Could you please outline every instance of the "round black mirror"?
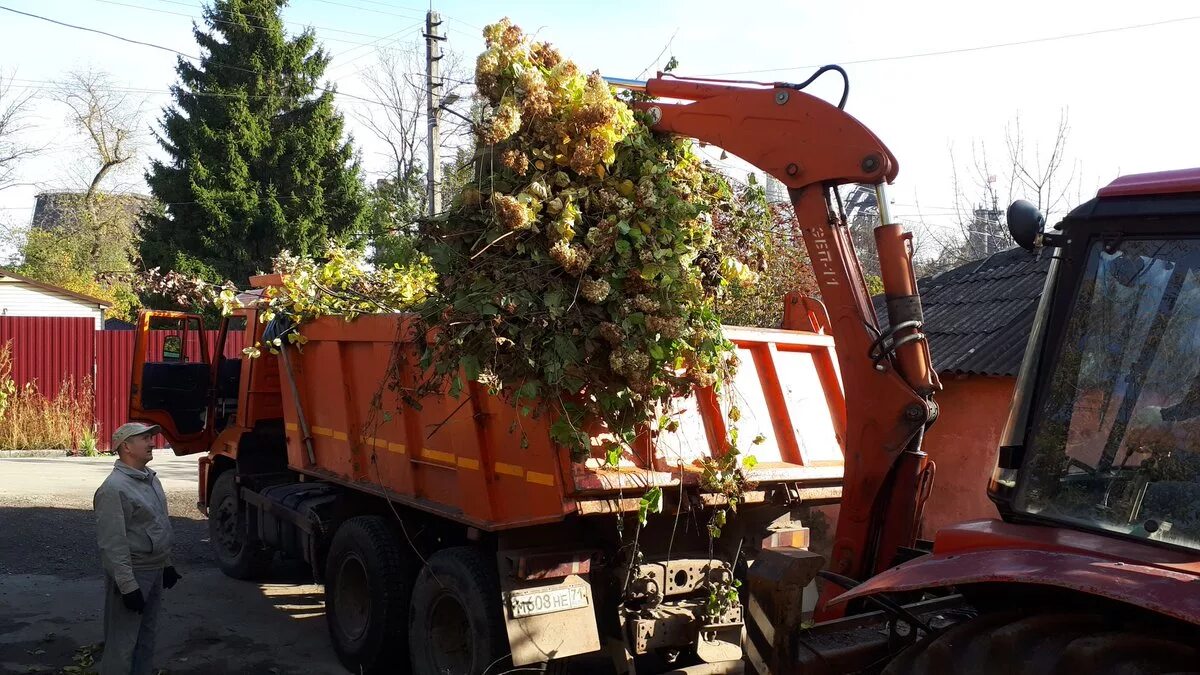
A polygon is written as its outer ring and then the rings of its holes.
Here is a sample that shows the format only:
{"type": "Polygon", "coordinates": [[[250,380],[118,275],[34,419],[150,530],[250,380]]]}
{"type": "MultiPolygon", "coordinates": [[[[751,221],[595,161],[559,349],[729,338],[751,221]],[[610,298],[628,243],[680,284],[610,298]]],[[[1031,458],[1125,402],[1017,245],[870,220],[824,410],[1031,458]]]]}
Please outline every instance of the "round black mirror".
{"type": "Polygon", "coordinates": [[[1007,223],[1010,234],[1017,244],[1023,248],[1031,251],[1040,245],[1040,239],[1045,223],[1045,217],[1035,205],[1026,200],[1017,200],[1010,205],[1007,210],[1007,223]]]}

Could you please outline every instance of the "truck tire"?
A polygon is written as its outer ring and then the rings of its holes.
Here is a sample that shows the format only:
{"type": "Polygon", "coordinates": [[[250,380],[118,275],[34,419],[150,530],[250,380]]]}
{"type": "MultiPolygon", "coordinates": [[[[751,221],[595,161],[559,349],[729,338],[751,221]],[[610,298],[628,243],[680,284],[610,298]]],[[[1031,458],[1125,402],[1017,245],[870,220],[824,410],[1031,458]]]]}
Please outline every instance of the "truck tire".
{"type": "Polygon", "coordinates": [[[381,516],[357,516],[342,523],[334,533],[327,560],[325,578],[326,619],[332,643],[341,663],[353,673],[400,673],[408,660],[407,615],[415,569],[389,522],[381,516]]]}
{"type": "Polygon", "coordinates": [[[1190,644],[1171,639],[1160,632],[1139,628],[1102,614],[1064,611],[1043,613],[1007,612],[981,615],[911,647],[901,653],[883,671],[883,675],[951,673],[976,673],[981,675],[1104,674],[1123,675],[1196,672],[1200,659],[1200,651],[1190,644]]]}
{"type": "Polygon", "coordinates": [[[409,643],[411,647],[411,672],[415,674],[496,675],[510,669],[509,644],[501,606],[501,595],[495,562],[478,549],[469,546],[445,549],[433,555],[422,570],[414,586],[409,625],[409,643]]]}
{"type": "Polygon", "coordinates": [[[210,495],[208,513],[209,535],[219,567],[227,576],[241,580],[259,579],[269,573],[274,552],[261,546],[250,534],[244,510],[239,502],[234,470],[226,470],[218,476],[210,495]]]}

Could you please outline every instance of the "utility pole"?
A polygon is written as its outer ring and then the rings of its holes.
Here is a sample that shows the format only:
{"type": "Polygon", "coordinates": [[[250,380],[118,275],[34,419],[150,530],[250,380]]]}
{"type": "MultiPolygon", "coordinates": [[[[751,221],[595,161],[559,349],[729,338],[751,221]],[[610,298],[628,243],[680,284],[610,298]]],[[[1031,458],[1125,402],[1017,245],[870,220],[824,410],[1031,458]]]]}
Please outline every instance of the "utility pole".
{"type": "Polygon", "coordinates": [[[428,215],[433,216],[441,211],[441,193],[440,128],[441,89],[443,85],[440,74],[441,44],[446,38],[438,33],[442,22],[438,12],[430,10],[427,14],[425,35],[427,50],[426,66],[427,114],[428,129],[427,140],[428,151],[427,156],[427,193],[428,215]]]}

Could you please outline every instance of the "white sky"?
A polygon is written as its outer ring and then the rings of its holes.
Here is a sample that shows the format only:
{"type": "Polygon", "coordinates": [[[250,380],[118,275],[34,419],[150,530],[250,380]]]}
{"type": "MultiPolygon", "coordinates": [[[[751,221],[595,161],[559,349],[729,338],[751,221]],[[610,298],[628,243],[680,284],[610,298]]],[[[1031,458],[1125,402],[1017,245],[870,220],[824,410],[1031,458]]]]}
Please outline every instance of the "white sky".
{"type": "MultiPolygon", "coordinates": [[[[584,68],[619,77],[639,77],[671,41],[658,66],[671,54],[679,59],[681,76],[774,70],[730,76],[799,82],[819,63],[844,63],[852,79],[847,110],[871,127],[898,157],[902,171],[890,194],[899,219],[944,229],[953,219],[949,148],[954,145],[960,165],[969,163],[973,143],[985,143],[994,160],[1004,154],[1004,126],[1019,112],[1029,143],[1050,143],[1061,111],[1068,108],[1071,127],[1068,158],[1082,167],[1079,193],[1086,199],[1116,175],[1200,165],[1200,136],[1194,128],[1198,94],[1189,75],[1200,30],[1200,5],[1180,0],[1139,3],[1096,1],[1087,3],[1016,0],[988,4],[927,0],[852,3],[743,0],[661,0],[651,3],[622,0],[613,2],[437,0],[434,6],[445,16],[450,48],[462,52],[470,64],[482,46],[478,28],[504,15],[555,44],[584,68]],[[1167,21],[1160,25],[1022,45],[917,58],[851,62],[1047,38],[1167,21]]],[[[108,71],[118,86],[148,90],[143,137],[147,139],[174,77],[174,55],[0,11],[0,70],[19,79],[16,85],[41,92],[68,70],[89,67],[108,71]]],[[[335,57],[328,76],[343,92],[366,95],[358,70],[373,63],[376,46],[397,47],[417,42],[426,7],[414,0],[294,0],[284,13],[294,29],[310,24],[335,57]]],[[[4,6],[197,54],[189,17],[199,17],[200,0],[0,0],[4,6]]],[[[64,111],[46,100],[35,106],[31,141],[49,146],[43,155],[21,166],[21,185],[0,191],[0,225],[27,225],[36,192],[65,186],[83,141],[64,127],[64,111]]],[[[371,105],[342,96],[338,104],[347,115],[369,174],[383,166],[377,147],[352,114],[371,105]]],[[[835,100],[841,84],[834,75],[812,92],[835,100]]],[[[144,192],[139,169],[126,177],[130,186],[144,192]]]]}

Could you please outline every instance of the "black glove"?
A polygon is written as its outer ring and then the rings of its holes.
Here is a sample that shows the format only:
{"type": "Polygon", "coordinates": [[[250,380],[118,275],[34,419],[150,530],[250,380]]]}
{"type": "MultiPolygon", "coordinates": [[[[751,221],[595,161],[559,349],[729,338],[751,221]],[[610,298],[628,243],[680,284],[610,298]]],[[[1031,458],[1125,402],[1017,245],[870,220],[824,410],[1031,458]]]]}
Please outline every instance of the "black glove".
{"type": "Polygon", "coordinates": [[[139,588],[132,591],[121,595],[124,606],[129,610],[140,614],[144,611],[145,601],[139,588]]]}
{"type": "Polygon", "coordinates": [[[182,577],[173,566],[169,566],[163,569],[163,587],[170,590],[182,577]]]}

